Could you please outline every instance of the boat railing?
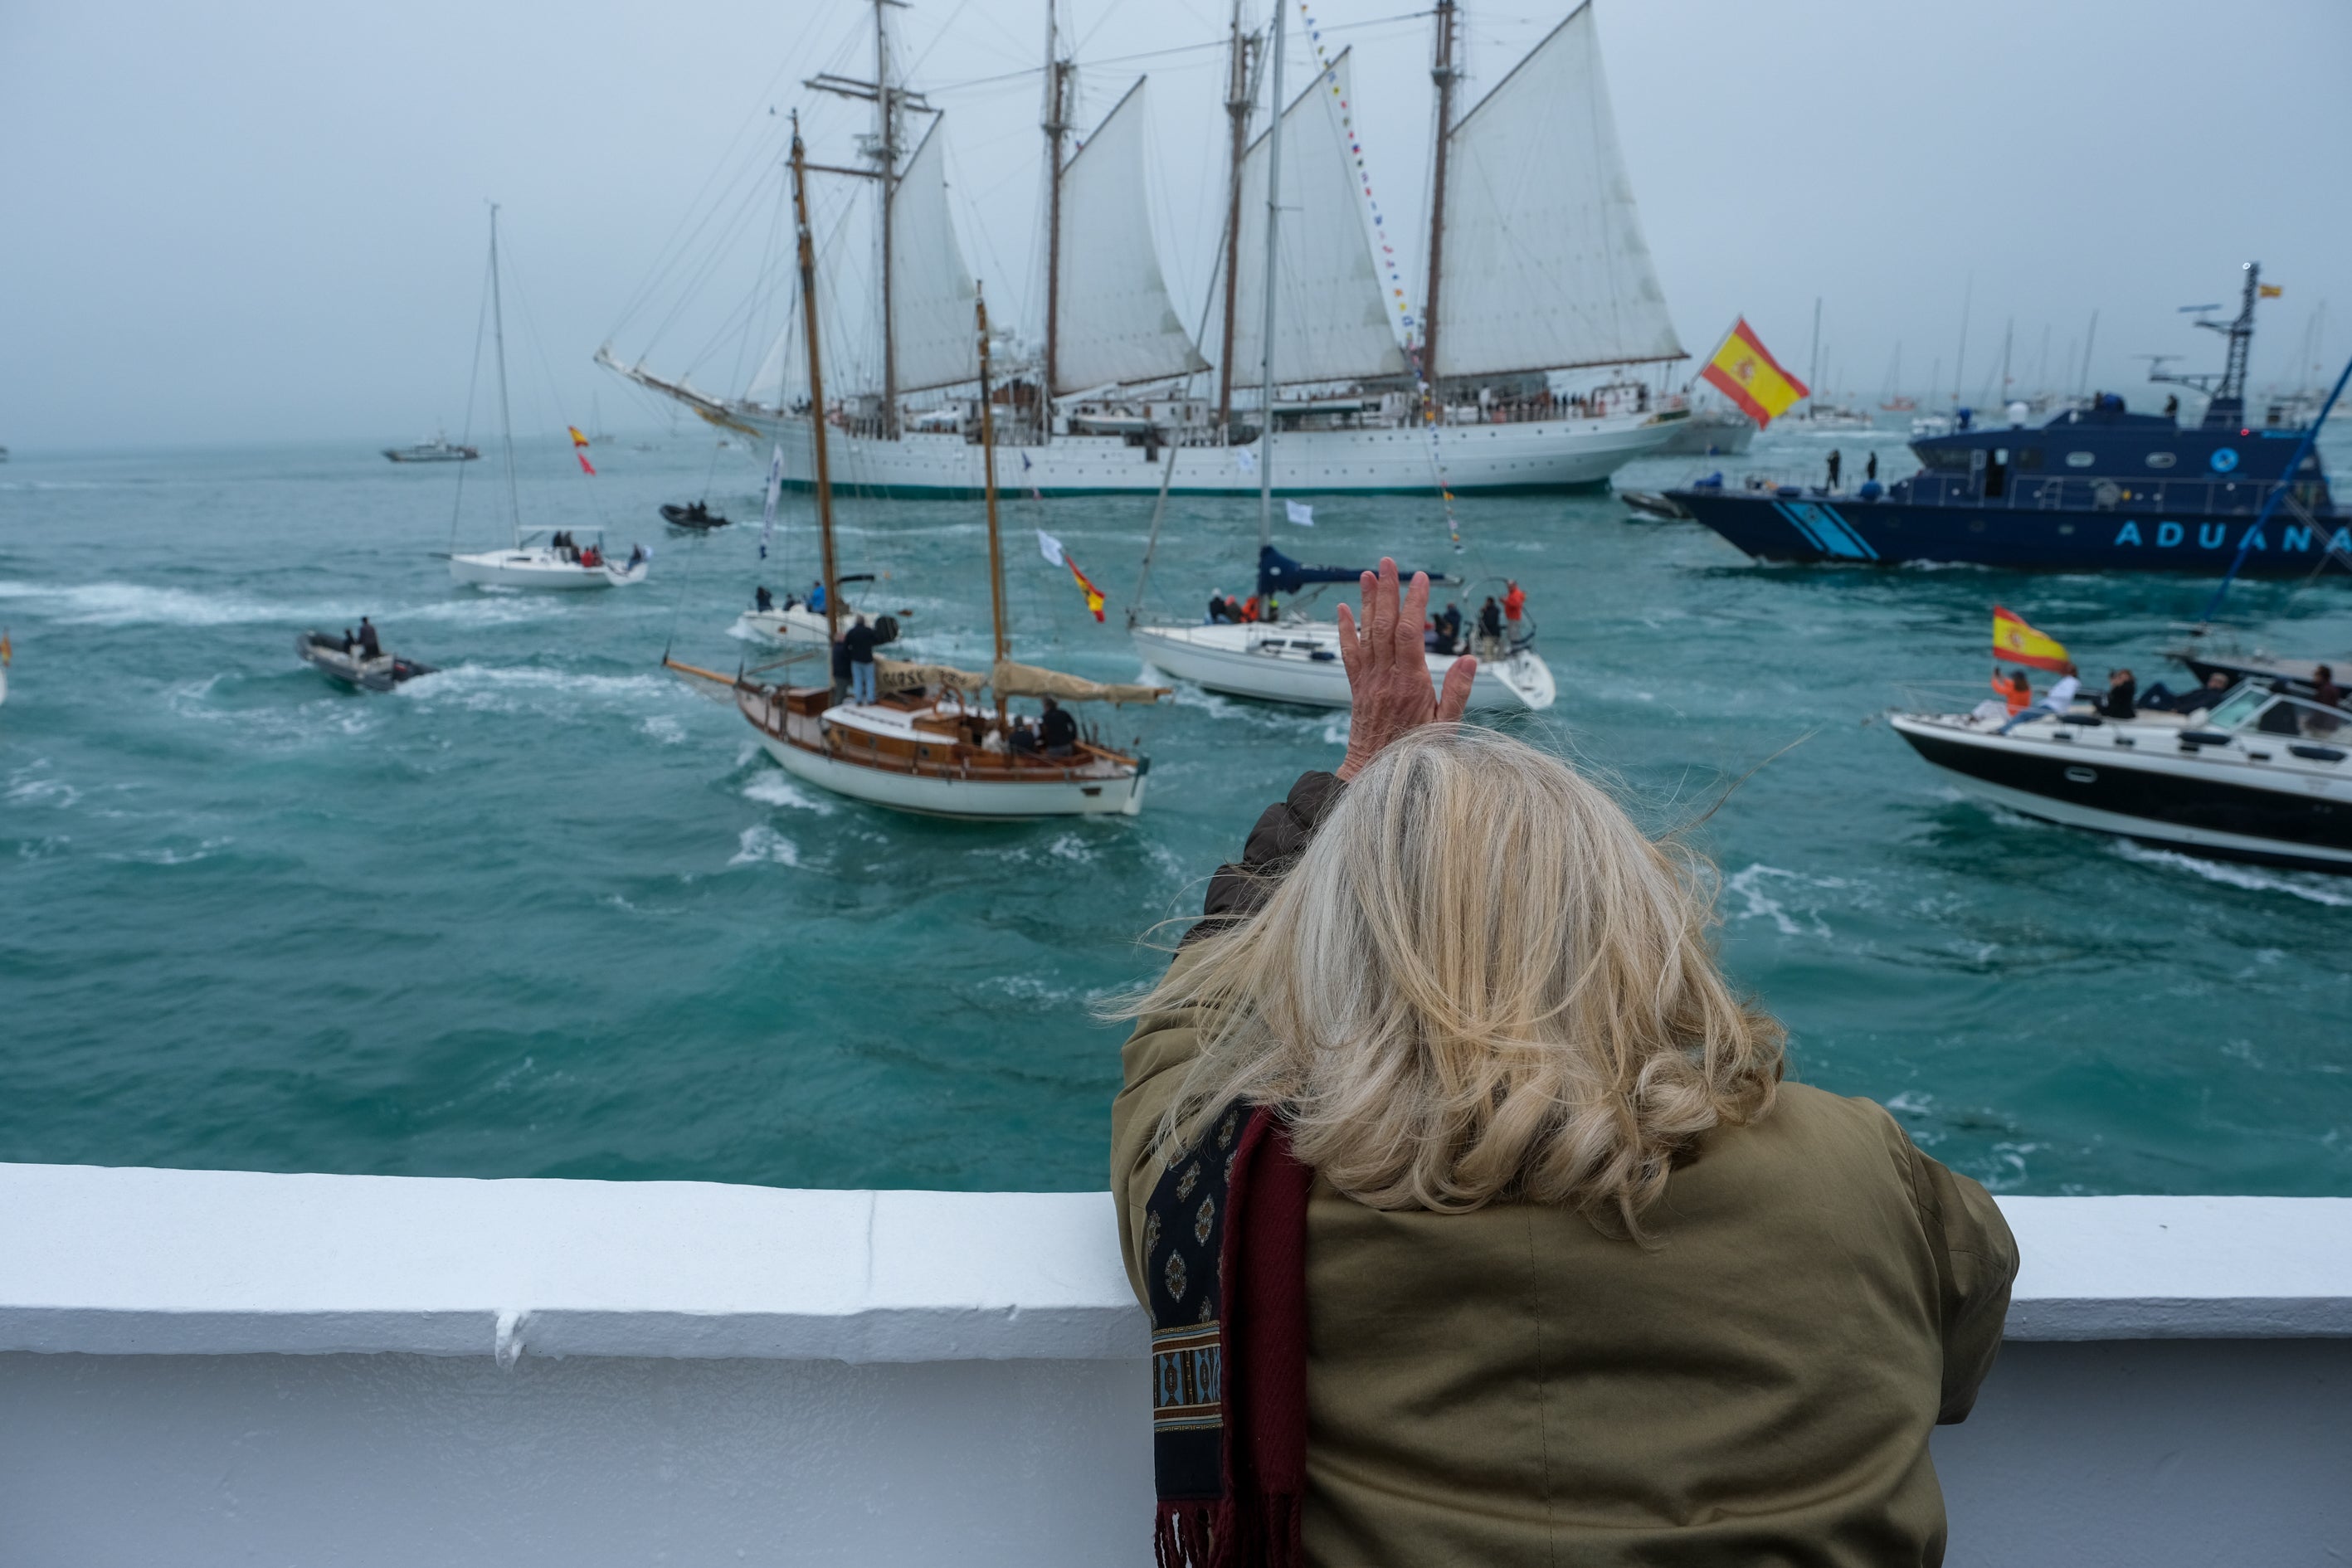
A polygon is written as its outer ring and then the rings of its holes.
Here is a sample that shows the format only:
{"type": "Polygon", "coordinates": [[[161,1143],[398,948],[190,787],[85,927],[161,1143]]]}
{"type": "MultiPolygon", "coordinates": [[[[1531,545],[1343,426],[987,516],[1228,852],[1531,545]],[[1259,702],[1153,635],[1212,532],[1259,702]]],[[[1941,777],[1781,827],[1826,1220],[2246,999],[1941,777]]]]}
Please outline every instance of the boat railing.
{"type": "MultiPolygon", "coordinates": [[[[1990,510],[2168,511],[2187,517],[2252,516],[2258,512],[2275,481],[2055,476],[2009,476],[2001,495],[1987,495],[1982,479],[1976,475],[1922,471],[1906,479],[1906,500],[1918,504],[1963,506],[1990,510]]],[[[2281,510],[2290,515],[2284,526],[2312,529],[2333,525],[2340,512],[2319,510],[2320,494],[2316,482],[2295,485],[2284,499],[2281,510]]]]}

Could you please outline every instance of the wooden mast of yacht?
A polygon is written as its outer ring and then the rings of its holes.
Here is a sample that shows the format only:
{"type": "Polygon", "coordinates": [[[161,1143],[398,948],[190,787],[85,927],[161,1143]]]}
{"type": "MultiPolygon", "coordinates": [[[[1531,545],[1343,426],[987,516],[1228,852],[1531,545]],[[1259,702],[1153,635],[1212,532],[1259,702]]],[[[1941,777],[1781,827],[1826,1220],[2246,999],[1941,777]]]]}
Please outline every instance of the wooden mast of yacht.
{"type": "Polygon", "coordinates": [[[1237,324],[1237,292],[1243,176],[1247,147],[1247,126],[1252,101],[1249,65],[1250,40],[1242,28],[1242,0],[1234,0],[1230,35],[1228,87],[1225,106],[1230,121],[1229,203],[1225,228],[1224,283],[1219,376],[1218,428],[1221,441],[1230,438],[1234,374],[1233,360],[1237,324]]]}
{"type": "MultiPolygon", "coordinates": [[[[1041,442],[1051,442],[1055,395],[1059,384],[1059,289],[1062,236],[1061,201],[1065,141],[1070,129],[1068,88],[1075,63],[1058,55],[1057,5],[1048,0],[1046,24],[1045,104],[1042,126],[1047,146],[1048,203],[1043,379],[1038,412],[1041,442]]],[[[983,331],[982,355],[987,353],[983,331]]]]}
{"type": "Polygon", "coordinates": [[[818,337],[818,316],[814,248],[807,203],[805,154],[796,110],[793,115],[791,159],[798,261],[810,389],[810,421],[814,455],[814,483],[820,532],[828,647],[840,639],[840,611],[824,401],[818,337]]]}
{"type": "Polygon", "coordinates": [[[1434,8],[1437,28],[1432,74],[1436,90],[1436,132],[1433,150],[1426,296],[1421,331],[1421,370],[1433,403],[1441,405],[1437,355],[1449,143],[1454,88],[1460,74],[1455,62],[1456,0],[1438,0],[1434,8]]]}
{"type": "Polygon", "coordinates": [[[1281,0],[1277,0],[1269,24],[1268,47],[1271,51],[1271,103],[1266,181],[1265,253],[1263,278],[1261,428],[1258,447],[1260,489],[1259,504],[1261,572],[1265,551],[1271,545],[1272,462],[1275,428],[1275,335],[1276,318],[1281,149],[1283,140],[1285,29],[1281,0]]]}
{"type": "MultiPolygon", "coordinates": [[[[1009,647],[1007,633],[1001,534],[999,525],[994,446],[989,331],[984,296],[975,288],[975,305],[985,509],[989,547],[992,626],[992,689],[995,688],[994,669],[1008,658],[1009,647]]],[[[1010,738],[1005,699],[1001,689],[994,690],[999,731],[1010,738]]]]}

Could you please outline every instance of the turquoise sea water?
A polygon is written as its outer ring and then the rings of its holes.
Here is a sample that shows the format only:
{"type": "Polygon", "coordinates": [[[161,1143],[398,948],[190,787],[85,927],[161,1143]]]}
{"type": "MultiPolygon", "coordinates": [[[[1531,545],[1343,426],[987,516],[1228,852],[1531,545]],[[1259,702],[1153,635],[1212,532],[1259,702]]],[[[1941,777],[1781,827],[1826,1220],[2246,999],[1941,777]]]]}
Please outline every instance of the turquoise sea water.
{"type": "MultiPolygon", "coordinates": [[[[657,552],[647,585],[576,597],[488,594],[447,582],[456,471],[392,467],[365,446],[43,458],[0,466],[0,614],[18,653],[0,724],[0,1159],[369,1173],[696,1178],[812,1185],[1079,1188],[1100,1185],[1120,1035],[1090,1020],[1087,1004],[1153,972],[1146,931],[1196,906],[1201,881],[1298,771],[1338,760],[1345,720],[1185,693],[1161,712],[1112,722],[1152,755],[1151,793],[1140,819],[984,827],[898,817],[815,794],[758,755],[741,721],[660,671],[661,653],[730,669],[751,652],[727,630],[759,580],[781,591],[814,574],[804,500],[789,499],[776,562],[756,562],[756,521],[703,541],[667,538],[652,508],[699,489],[712,447],[684,435],[601,447],[593,482],[551,446],[525,455],[524,512],[551,525],[604,521],[657,552]],[[366,613],[437,673],[387,697],[341,694],[293,658],[294,634],[366,613]]],[[[2116,661],[2158,678],[2168,624],[2194,614],[2210,584],[1985,573],[1756,568],[1696,526],[1640,521],[1604,496],[1464,500],[1465,569],[1526,584],[1562,700],[1528,734],[1613,777],[1650,822],[1688,821],[1743,772],[1800,738],[1699,830],[1724,870],[1722,944],[1730,968],[1790,1024],[1801,1077],[1889,1103],[1933,1152],[2001,1190],[2352,1194],[2352,881],[2221,866],[1993,815],[1958,799],[1874,717],[1912,683],[1979,692],[1996,600],[2068,640],[2095,677],[2116,661]]],[[[1009,501],[1008,557],[1023,653],[1105,679],[1136,674],[1117,614],[1134,579],[1150,500],[1009,501]],[[1099,627],[1030,541],[1045,526],[1114,597],[1099,627]]],[[[889,574],[866,602],[898,611],[926,652],[971,659],[986,646],[983,535],[977,504],[844,500],[845,568],[889,574]]],[[[1280,542],[1306,559],[1454,562],[1428,502],[1328,498],[1280,542]]],[[[1155,585],[1166,605],[1246,588],[1254,504],[1178,500],[1155,585]]],[[[2352,654],[2352,580],[2243,587],[2232,611],[2279,651],[2352,654]]],[[[1894,437],[1767,439],[1751,463],[1812,469],[1830,444],[1910,468],[1894,437]]],[[[492,462],[467,472],[462,545],[498,543],[492,462]]],[[[741,450],[718,453],[714,500],[756,521],[758,468],[741,450]]],[[[1655,487],[1693,468],[1681,459],[1634,468],[1620,482],[1655,487]]]]}

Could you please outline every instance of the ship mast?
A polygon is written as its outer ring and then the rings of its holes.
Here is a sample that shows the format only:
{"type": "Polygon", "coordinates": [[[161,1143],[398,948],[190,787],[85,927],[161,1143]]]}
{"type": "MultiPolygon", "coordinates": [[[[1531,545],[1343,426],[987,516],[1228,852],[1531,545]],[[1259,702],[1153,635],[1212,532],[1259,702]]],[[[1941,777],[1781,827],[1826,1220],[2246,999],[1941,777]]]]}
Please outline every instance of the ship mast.
{"type": "Polygon", "coordinates": [[[1271,51],[1271,105],[1267,151],[1265,251],[1263,282],[1262,354],[1262,424],[1259,441],[1261,555],[1271,543],[1271,491],[1273,445],[1276,423],[1274,346],[1276,313],[1281,150],[1283,142],[1285,28],[1281,0],[1276,0],[1269,25],[1268,46],[1271,51]]]}
{"type": "MultiPolygon", "coordinates": [[[[896,107],[890,79],[885,7],[894,0],[874,0],[875,17],[877,144],[875,155],[880,174],[880,306],[883,355],[882,436],[888,440],[898,437],[897,368],[893,310],[893,201],[897,182],[896,107]]],[[[832,616],[833,591],[827,584],[828,616],[832,616]]]]}
{"type": "Polygon", "coordinates": [[[509,492],[510,518],[520,538],[521,526],[512,437],[506,358],[504,348],[498,237],[499,204],[490,204],[490,274],[493,332],[498,363],[504,467],[509,492]]]}
{"type": "Polygon", "coordinates": [[[1039,409],[1041,441],[1051,441],[1054,399],[1058,384],[1058,303],[1062,237],[1061,201],[1064,145],[1069,130],[1069,84],[1075,69],[1073,61],[1058,54],[1056,4],[1048,0],[1046,24],[1045,105],[1041,127],[1046,138],[1048,189],[1044,372],[1039,409]]]}
{"type": "MultiPolygon", "coordinates": [[[[976,295],[975,300],[981,416],[981,442],[983,463],[984,497],[989,545],[993,657],[991,685],[994,686],[993,668],[1008,659],[1009,647],[1006,623],[1002,545],[998,514],[988,320],[983,295],[976,295]]],[[[1005,730],[1005,700],[1000,689],[995,698],[1000,731],[1005,730]]]]}
{"type": "Polygon", "coordinates": [[[1247,146],[1247,127],[1253,97],[1248,61],[1254,40],[1242,28],[1242,0],[1234,0],[1230,35],[1229,76],[1225,106],[1231,123],[1228,212],[1225,227],[1224,290],[1219,374],[1218,426],[1222,439],[1229,439],[1232,426],[1233,362],[1237,322],[1237,287],[1244,168],[1247,146]]]}
{"type": "Polygon", "coordinates": [[[1432,196],[1427,289],[1422,326],[1422,371],[1433,402],[1440,402],[1437,365],[1438,318],[1443,274],[1444,220],[1448,167],[1448,142],[1452,126],[1454,93],[1460,74],[1455,59],[1457,14],[1455,0],[1438,0],[1434,9],[1437,29],[1432,75],[1436,90],[1436,131],[1433,159],[1432,196]]]}
{"type": "Polygon", "coordinates": [[[810,389],[810,424],[814,452],[814,480],[822,550],[822,568],[829,645],[839,640],[840,605],[829,471],[826,418],[818,339],[818,319],[814,248],[808,211],[804,150],[796,110],[793,116],[791,161],[798,259],[810,389]]]}

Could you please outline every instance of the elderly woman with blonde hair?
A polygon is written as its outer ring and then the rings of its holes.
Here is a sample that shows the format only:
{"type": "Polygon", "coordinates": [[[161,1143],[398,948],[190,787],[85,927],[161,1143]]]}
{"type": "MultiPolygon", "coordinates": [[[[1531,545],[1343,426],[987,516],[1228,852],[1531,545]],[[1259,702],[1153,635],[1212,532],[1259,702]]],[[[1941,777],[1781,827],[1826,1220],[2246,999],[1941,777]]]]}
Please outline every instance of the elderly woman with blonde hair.
{"type": "Polygon", "coordinates": [[[1347,757],[1335,773],[1306,773],[1210,884],[1205,911],[1160,983],[1119,1012],[1137,1020],[1114,1112],[1112,1177],[1129,1272],[1151,1317],[1158,1556],[1162,1565],[1908,1564],[1940,1562],[1946,1521],[1927,1445],[1933,1426],[1964,1418],[1996,1354],[2017,1254],[1984,1189],[1920,1153],[1882,1107],[1784,1081],[1784,1031],[1726,981],[1709,944],[1711,877],[1700,857],[1643,835],[1608,795],[1554,756],[1461,722],[1475,660],[1460,659],[1434,692],[1420,643],[1427,579],[1402,594],[1387,561],[1363,579],[1364,616],[1339,615],[1354,703],[1347,757]]]}

